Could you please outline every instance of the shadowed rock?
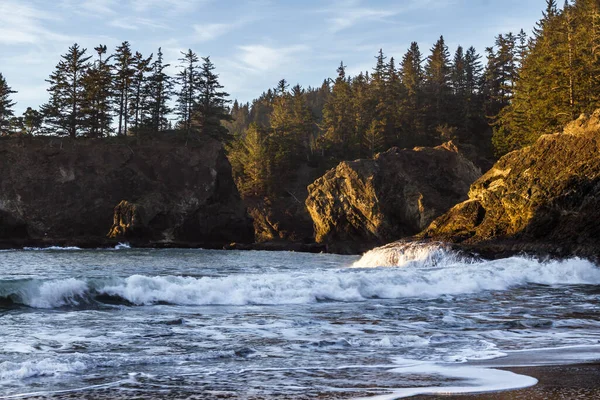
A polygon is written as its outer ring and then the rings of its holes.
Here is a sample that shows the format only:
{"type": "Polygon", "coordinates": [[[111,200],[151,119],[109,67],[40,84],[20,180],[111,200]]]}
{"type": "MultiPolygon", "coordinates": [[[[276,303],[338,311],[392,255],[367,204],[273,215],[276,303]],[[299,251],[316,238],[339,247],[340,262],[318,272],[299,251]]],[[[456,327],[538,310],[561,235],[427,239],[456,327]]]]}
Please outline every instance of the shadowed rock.
{"type": "Polygon", "coordinates": [[[253,242],[252,221],[248,216],[232,179],[230,166],[220,143],[207,138],[187,145],[166,135],[163,139],[149,139],[139,142],[134,138],[105,139],[17,138],[0,140],[0,238],[4,246],[26,244],[44,245],[49,244],[91,246],[111,245],[119,240],[126,240],[140,246],[193,246],[220,247],[231,242],[253,242]]]}

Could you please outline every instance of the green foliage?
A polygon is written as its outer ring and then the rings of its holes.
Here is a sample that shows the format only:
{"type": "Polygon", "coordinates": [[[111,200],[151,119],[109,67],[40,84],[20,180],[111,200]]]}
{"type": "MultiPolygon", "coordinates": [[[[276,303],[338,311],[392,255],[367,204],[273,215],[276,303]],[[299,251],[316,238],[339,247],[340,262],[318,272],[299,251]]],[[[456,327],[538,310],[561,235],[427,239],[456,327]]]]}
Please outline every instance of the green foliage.
{"type": "Polygon", "coordinates": [[[514,94],[506,108],[499,112],[498,124],[501,128],[495,136],[500,136],[504,139],[495,138],[494,143],[498,155],[530,144],[543,134],[549,134],[558,131],[568,122],[584,112],[591,112],[600,106],[600,82],[597,77],[600,76],[600,4],[594,0],[577,0],[571,6],[568,2],[563,10],[558,10],[555,1],[548,1],[546,10],[542,19],[537,25],[534,38],[530,40],[521,60],[518,75],[514,82],[514,94]]]}
{"type": "Polygon", "coordinates": [[[222,122],[231,120],[228,106],[231,101],[227,99],[230,95],[223,90],[223,86],[219,82],[218,75],[214,73],[215,67],[209,57],[203,57],[199,75],[198,88],[198,95],[197,106],[192,115],[193,123],[197,125],[202,135],[209,136],[223,142],[230,140],[229,132],[222,122]]]}
{"type": "Polygon", "coordinates": [[[4,77],[0,72],[0,134],[4,134],[8,133],[10,125],[10,120],[14,113],[13,108],[15,104],[10,98],[10,95],[16,93],[16,91],[13,91],[8,85],[4,77]]]}
{"type": "Polygon", "coordinates": [[[185,53],[181,53],[183,57],[179,59],[182,68],[179,73],[177,79],[180,89],[177,99],[177,106],[176,111],[180,118],[181,129],[189,136],[192,131],[192,114],[198,103],[198,95],[200,78],[199,65],[199,56],[190,49],[185,53]]]}
{"type": "Polygon", "coordinates": [[[86,127],[88,131],[87,135],[91,137],[102,137],[108,135],[112,130],[111,100],[112,92],[112,79],[111,67],[109,63],[110,57],[106,58],[107,48],[105,45],[100,45],[94,49],[98,55],[98,59],[90,66],[83,78],[84,94],[84,112],[87,116],[86,127]]]}
{"type": "Polygon", "coordinates": [[[237,183],[238,188],[243,196],[260,197],[269,194],[270,174],[271,170],[269,153],[268,152],[268,141],[266,132],[256,124],[251,124],[250,126],[242,137],[228,145],[228,153],[232,166],[232,170],[237,183]]]}
{"type": "Polygon", "coordinates": [[[68,134],[72,139],[83,133],[87,122],[85,108],[86,95],[85,90],[85,76],[89,68],[88,62],[91,56],[86,56],[86,50],[75,43],[61,59],[47,81],[50,85],[48,91],[51,97],[49,103],[43,106],[46,122],[54,129],[57,134],[68,134]]]}
{"type": "Polygon", "coordinates": [[[125,41],[121,45],[117,47],[114,55],[115,63],[113,66],[114,74],[114,79],[113,83],[115,94],[116,111],[118,116],[118,124],[117,135],[121,136],[126,134],[128,130],[129,114],[129,105],[130,89],[135,74],[133,54],[129,42],[125,41]]]}
{"type": "Polygon", "coordinates": [[[166,117],[173,111],[169,105],[173,92],[174,85],[173,80],[165,71],[171,64],[164,64],[162,49],[159,47],[155,61],[150,66],[150,74],[144,86],[144,96],[143,107],[144,111],[143,128],[148,131],[155,133],[165,131],[170,129],[170,125],[166,117]]]}

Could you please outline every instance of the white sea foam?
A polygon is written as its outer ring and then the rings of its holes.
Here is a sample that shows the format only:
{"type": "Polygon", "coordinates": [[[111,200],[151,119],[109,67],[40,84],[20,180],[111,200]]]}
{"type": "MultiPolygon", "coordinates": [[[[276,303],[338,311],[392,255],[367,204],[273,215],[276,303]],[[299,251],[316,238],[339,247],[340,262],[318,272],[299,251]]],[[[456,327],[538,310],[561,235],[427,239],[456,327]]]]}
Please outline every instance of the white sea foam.
{"type": "Polygon", "coordinates": [[[450,251],[448,247],[441,243],[428,243],[409,242],[405,243],[394,243],[374,249],[364,254],[362,258],[353,264],[353,268],[370,268],[392,266],[405,266],[414,263],[424,266],[435,266],[450,263],[459,260],[456,254],[450,251]]]}
{"type": "Polygon", "coordinates": [[[436,268],[420,268],[416,266],[398,269],[323,271],[301,274],[266,274],[229,276],[220,278],[162,277],[131,276],[119,284],[102,289],[105,293],[122,297],[135,304],[152,304],[158,302],[189,305],[219,304],[228,305],[259,304],[299,304],[320,301],[361,301],[372,298],[433,297],[448,294],[474,293],[485,290],[504,290],[512,287],[531,283],[552,285],[557,284],[600,284],[600,269],[591,263],[580,259],[542,263],[528,258],[513,258],[505,260],[467,264],[458,263],[436,268]]]}
{"type": "Polygon", "coordinates": [[[48,247],[27,247],[23,248],[23,250],[30,251],[78,251],[82,250],[81,248],[74,246],[68,246],[64,247],[58,246],[52,246],[48,247]]]}
{"type": "Polygon", "coordinates": [[[462,386],[446,386],[424,387],[392,389],[394,393],[367,398],[371,400],[392,400],[419,395],[454,394],[461,394],[502,391],[519,389],[529,387],[538,383],[537,379],[507,371],[469,366],[441,365],[425,362],[399,359],[395,362],[405,365],[390,371],[404,375],[435,375],[449,378],[467,380],[468,385],[462,386]]]}
{"type": "Polygon", "coordinates": [[[50,359],[44,359],[37,361],[27,361],[20,363],[11,362],[7,361],[0,363],[0,381],[6,381],[21,380],[29,378],[45,376],[56,376],[68,373],[76,373],[87,369],[86,365],[80,361],[58,361],[50,359]]]}
{"type": "MultiPolygon", "coordinates": [[[[434,267],[428,259],[413,262],[400,268],[316,270],[286,274],[242,274],[223,277],[211,277],[149,276],[135,275],[122,279],[115,279],[111,285],[98,280],[93,283],[74,278],[49,281],[29,281],[16,293],[23,304],[39,308],[47,308],[77,305],[84,299],[92,301],[96,294],[116,296],[137,305],[149,305],[159,303],[186,305],[304,304],[325,301],[353,302],[376,298],[393,299],[408,297],[432,298],[447,295],[467,294],[490,290],[506,290],[512,287],[529,284],[559,285],[564,284],[600,284],[600,269],[589,261],[578,259],[560,261],[540,262],[531,258],[516,257],[493,261],[478,261],[462,262],[450,254],[446,261],[441,258],[434,267]]],[[[444,322],[451,323],[456,317],[446,316],[444,322]]]]}
{"type": "Polygon", "coordinates": [[[68,279],[55,281],[49,281],[42,283],[34,297],[30,298],[26,304],[38,308],[48,308],[59,307],[69,305],[75,305],[79,304],[78,298],[84,297],[88,289],[86,282],[72,278],[68,279]]]}

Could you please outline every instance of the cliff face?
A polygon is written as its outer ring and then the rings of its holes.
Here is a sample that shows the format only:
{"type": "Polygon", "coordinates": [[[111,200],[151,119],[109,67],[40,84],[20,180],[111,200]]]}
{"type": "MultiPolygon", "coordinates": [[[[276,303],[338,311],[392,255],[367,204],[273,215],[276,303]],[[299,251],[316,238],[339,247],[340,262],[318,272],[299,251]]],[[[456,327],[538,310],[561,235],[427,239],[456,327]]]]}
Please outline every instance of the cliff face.
{"type": "Polygon", "coordinates": [[[52,138],[12,138],[0,140],[0,241],[7,245],[32,244],[69,244],[89,246],[109,244],[114,241],[126,240],[138,245],[182,245],[216,247],[235,241],[253,242],[252,222],[247,215],[231,176],[231,168],[219,143],[210,139],[187,146],[167,138],[140,142],[131,139],[75,140],[52,138]]]}
{"type": "Polygon", "coordinates": [[[472,185],[467,201],[459,204],[431,224],[420,236],[424,238],[458,243],[462,247],[490,255],[523,251],[561,256],[577,255],[597,257],[600,252],[600,109],[590,116],[584,115],[566,127],[563,133],[543,136],[532,146],[510,153],[502,158],[483,176],[472,185]]]}
{"type": "Polygon", "coordinates": [[[342,163],[309,186],[306,204],[314,223],[317,242],[327,244],[330,251],[349,253],[361,252],[381,244],[420,232],[435,218],[447,211],[455,204],[467,198],[469,185],[481,176],[480,170],[459,153],[455,145],[450,142],[435,148],[416,148],[412,150],[402,150],[395,148],[378,155],[372,160],[360,160],[342,163]]]}

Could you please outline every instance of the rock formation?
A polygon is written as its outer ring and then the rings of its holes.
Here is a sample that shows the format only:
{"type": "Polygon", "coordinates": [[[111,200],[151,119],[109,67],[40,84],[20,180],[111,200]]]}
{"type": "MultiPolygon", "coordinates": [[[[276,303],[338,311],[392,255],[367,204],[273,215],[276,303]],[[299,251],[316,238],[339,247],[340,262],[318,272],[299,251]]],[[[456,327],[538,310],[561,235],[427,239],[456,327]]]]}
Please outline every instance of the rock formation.
{"type": "Polygon", "coordinates": [[[136,138],[68,140],[59,138],[38,137],[34,138],[7,138],[0,140],[0,241],[5,246],[59,244],[68,244],[84,246],[105,246],[122,239],[141,246],[195,246],[220,247],[231,242],[253,242],[252,221],[247,215],[231,176],[231,169],[220,143],[210,139],[185,145],[174,138],[150,139],[138,142],[136,138]]]}
{"type": "Polygon", "coordinates": [[[343,162],[308,187],[309,194],[306,204],[314,223],[317,242],[327,244],[330,251],[349,253],[361,252],[390,241],[413,235],[427,227],[429,223],[459,202],[466,199],[469,187],[481,174],[480,170],[462,155],[452,142],[433,148],[416,148],[411,150],[394,148],[378,155],[372,160],[359,160],[351,162],[343,162]]]}
{"type": "Polygon", "coordinates": [[[600,254],[600,109],[590,116],[584,115],[567,126],[562,133],[542,136],[531,146],[510,153],[502,158],[484,175],[471,186],[468,200],[459,204],[433,222],[419,237],[426,239],[441,240],[459,244],[461,248],[475,251],[490,256],[496,256],[516,253],[521,251],[547,255],[566,256],[576,255],[596,257],[600,254]]]}

